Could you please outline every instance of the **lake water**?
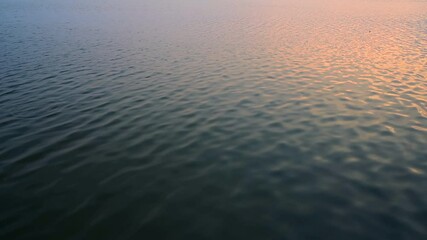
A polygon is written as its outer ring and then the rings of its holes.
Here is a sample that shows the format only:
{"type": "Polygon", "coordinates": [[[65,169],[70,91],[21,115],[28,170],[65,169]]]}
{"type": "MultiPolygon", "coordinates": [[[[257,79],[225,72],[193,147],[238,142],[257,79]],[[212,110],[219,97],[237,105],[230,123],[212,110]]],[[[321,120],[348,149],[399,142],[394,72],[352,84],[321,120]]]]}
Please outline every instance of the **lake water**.
{"type": "Polygon", "coordinates": [[[427,239],[427,2],[406,0],[93,0],[1,0],[0,5],[0,239],[121,239],[195,239],[360,240],[427,239]]]}

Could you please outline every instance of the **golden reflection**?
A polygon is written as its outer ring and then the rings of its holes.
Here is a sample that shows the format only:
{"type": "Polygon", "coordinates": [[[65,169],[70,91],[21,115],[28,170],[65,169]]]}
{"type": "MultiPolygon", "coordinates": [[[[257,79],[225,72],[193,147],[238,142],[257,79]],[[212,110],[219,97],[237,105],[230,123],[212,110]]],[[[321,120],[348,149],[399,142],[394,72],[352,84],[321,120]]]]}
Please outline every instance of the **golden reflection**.
{"type": "Polygon", "coordinates": [[[380,102],[382,107],[386,107],[401,104],[412,107],[422,118],[427,118],[427,40],[422,23],[427,17],[427,6],[425,2],[397,0],[393,1],[319,0],[307,0],[281,6],[279,0],[274,7],[266,8],[264,14],[269,14],[270,19],[275,19],[275,23],[266,27],[260,44],[266,44],[271,49],[275,49],[274,56],[274,64],[279,69],[295,63],[303,67],[295,73],[303,77],[310,78],[314,85],[318,81],[319,88],[324,93],[329,92],[345,100],[340,94],[345,93],[347,97],[356,101],[364,101],[368,104],[373,101],[380,102]],[[304,8],[293,6],[302,4],[309,6],[304,8]],[[328,87],[326,83],[333,84],[328,87]]]}

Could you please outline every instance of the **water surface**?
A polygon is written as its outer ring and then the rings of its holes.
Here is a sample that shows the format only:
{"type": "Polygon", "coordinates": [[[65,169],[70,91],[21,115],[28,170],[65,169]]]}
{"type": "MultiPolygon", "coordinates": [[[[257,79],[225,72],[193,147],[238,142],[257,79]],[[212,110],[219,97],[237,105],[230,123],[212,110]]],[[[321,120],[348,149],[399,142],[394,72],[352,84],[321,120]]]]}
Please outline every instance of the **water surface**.
{"type": "Polygon", "coordinates": [[[0,8],[0,239],[337,239],[410,240],[427,239],[427,2],[406,0],[235,0],[144,0],[104,1],[2,0],[0,8]]]}

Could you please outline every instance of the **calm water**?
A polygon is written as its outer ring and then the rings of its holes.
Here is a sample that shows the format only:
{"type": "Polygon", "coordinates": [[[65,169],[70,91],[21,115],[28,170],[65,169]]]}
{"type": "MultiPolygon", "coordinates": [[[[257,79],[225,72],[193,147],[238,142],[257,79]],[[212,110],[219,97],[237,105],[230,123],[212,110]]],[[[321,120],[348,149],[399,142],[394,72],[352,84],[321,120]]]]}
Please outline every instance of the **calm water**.
{"type": "Polygon", "coordinates": [[[427,2],[405,0],[131,0],[1,0],[0,8],[0,239],[169,239],[364,240],[427,239],[427,2]]]}

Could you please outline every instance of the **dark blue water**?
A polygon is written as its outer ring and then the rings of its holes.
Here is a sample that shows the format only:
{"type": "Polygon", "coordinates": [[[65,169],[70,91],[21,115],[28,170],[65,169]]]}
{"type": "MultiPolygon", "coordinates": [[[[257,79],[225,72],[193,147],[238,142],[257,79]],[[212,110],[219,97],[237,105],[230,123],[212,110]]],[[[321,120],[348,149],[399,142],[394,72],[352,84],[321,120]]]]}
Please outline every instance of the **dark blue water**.
{"type": "Polygon", "coordinates": [[[0,4],[0,239],[209,239],[360,240],[427,239],[427,2],[406,0],[379,1],[273,0],[202,1],[190,0],[108,0],[104,1],[2,0],[0,4]]]}

